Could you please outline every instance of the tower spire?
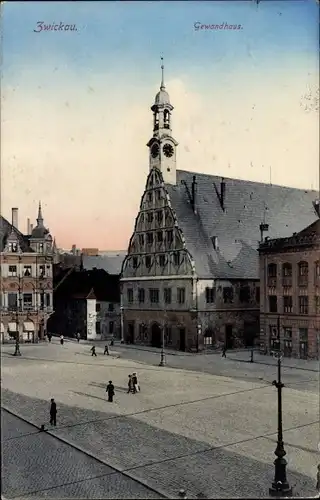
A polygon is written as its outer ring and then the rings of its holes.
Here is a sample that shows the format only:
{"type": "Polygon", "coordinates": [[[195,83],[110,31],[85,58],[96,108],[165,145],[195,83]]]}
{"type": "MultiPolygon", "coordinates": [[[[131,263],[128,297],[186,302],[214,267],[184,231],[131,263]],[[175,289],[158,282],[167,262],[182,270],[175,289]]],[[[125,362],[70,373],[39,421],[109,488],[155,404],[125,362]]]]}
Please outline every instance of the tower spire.
{"type": "Polygon", "coordinates": [[[42,214],[41,201],[39,201],[38,215],[37,220],[37,224],[38,226],[42,226],[43,224],[43,218],[42,214]]]}
{"type": "Polygon", "coordinates": [[[161,81],[160,90],[165,90],[164,77],[164,70],[163,57],[161,57],[161,81]]]}

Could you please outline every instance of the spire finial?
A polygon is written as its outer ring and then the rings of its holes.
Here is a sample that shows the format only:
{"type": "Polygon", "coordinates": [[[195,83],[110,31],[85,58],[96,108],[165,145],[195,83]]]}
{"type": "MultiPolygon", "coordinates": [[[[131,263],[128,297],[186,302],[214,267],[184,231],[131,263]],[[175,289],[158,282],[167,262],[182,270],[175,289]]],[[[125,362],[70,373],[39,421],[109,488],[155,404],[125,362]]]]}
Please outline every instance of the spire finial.
{"type": "Polygon", "coordinates": [[[42,214],[41,201],[39,201],[39,205],[38,212],[37,222],[38,226],[43,224],[43,218],[42,214]]]}
{"type": "Polygon", "coordinates": [[[160,90],[164,90],[165,89],[164,80],[164,70],[163,57],[161,57],[161,72],[162,76],[161,81],[160,90]]]}

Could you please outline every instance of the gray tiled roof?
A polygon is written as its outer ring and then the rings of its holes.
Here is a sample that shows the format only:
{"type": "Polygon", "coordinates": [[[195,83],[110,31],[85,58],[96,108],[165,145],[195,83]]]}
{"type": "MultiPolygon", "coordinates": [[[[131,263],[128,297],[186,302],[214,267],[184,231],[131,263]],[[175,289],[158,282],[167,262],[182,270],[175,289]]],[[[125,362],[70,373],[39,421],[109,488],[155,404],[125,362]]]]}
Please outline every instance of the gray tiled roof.
{"type": "MultiPolygon", "coordinates": [[[[3,216],[0,216],[0,253],[4,250],[8,236],[9,236],[13,227],[3,216]]],[[[29,247],[29,242],[28,237],[22,234],[19,230],[14,227],[14,230],[18,238],[21,249],[24,252],[30,252],[34,251],[29,247]]]]}
{"type": "Polygon", "coordinates": [[[185,236],[187,248],[195,260],[196,272],[199,277],[208,277],[254,279],[258,279],[259,273],[258,249],[260,238],[260,231],[259,227],[261,223],[269,224],[269,230],[263,235],[272,238],[291,236],[294,232],[300,231],[318,218],[312,203],[318,197],[315,191],[279,186],[243,180],[224,178],[226,186],[225,193],[225,211],[222,210],[214,185],[220,188],[221,177],[177,170],[177,186],[166,185],[171,201],[172,207],[176,214],[180,226],[185,236]],[[197,182],[197,215],[193,212],[184,181],[188,187],[190,192],[194,174],[197,182]],[[211,237],[217,237],[218,245],[218,250],[214,250],[211,237]]]}
{"type": "Polygon", "coordinates": [[[87,270],[91,270],[95,268],[97,269],[101,269],[105,270],[108,274],[116,275],[120,274],[123,261],[126,255],[126,252],[123,252],[115,255],[93,256],[87,256],[83,255],[82,261],[83,265],[83,269],[87,270]]]}

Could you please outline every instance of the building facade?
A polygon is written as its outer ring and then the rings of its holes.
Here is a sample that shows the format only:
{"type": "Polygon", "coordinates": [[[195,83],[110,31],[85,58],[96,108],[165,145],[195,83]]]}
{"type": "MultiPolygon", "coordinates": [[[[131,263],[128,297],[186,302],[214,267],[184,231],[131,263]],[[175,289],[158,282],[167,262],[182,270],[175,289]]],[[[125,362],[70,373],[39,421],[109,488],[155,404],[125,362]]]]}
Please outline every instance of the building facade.
{"type": "Polygon", "coordinates": [[[1,341],[6,342],[18,338],[23,342],[36,342],[44,339],[47,327],[47,322],[53,311],[53,265],[54,243],[48,229],[45,228],[40,203],[39,206],[37,224],[33,229],[28,223],[28,235],[23,235],[18,228],[18,208],[12,208],[12,224],[1,216],[0,225],[1,291],[1,341]]]}
{"type": "Polygon", "coordinates": [[[127,253],[122,265],[121,282],[121,300],[122,336],[124,341],[160,346],[163,342],[167,345],[180,350],[198,350],[208,346],[225,344],[229,348],[234,346],[251,345],[259,338],[260,295],[259,290],[259,263],[258,246],[265,236],[278,237],[285,231],[288,235],[301,229],[315,220],[317,216],[313,202],[317,196],[316,192],[278,186],[177,170],[177,143],[172,134],[172,107],[162,76],[160,89],[151,108],[153,115],[153,135],[147,145],[149,149],[149,173],[127,253]]]}
{"type": "Polygon", "coordinates": [[[58,335],[62,334],[67,337],[75,338],[78,332],[83,340],[101,340],[113,337],[120,339],[120,296],[119,275],[110,275],[103,269],[93,269],[89,271],[84,269],[71,268],[67,270],[62,268],[60,273],[55,272],[54,291],[54,313],[48,323],[48,331],[58,335]]]}
{"type": "Polygon", "coordinates": [[[310,358],[319,359],[320,343],[320,219],[300,232],[288,238],[270,239],[261,243],[259,248],[260,258],[261,306],[261,340],[262,346],[267,353],[278,347],[278,341],[285,356],[305,359],[310,358]]]}

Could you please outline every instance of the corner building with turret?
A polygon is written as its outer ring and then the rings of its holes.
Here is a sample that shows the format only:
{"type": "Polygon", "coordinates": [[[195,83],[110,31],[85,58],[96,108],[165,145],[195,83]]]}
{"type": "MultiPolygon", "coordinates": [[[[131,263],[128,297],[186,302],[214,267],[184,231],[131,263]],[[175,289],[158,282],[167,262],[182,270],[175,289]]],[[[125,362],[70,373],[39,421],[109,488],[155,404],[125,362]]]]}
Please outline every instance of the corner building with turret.
{"type": "Polygon", "coordinates": [[[149,149],[149,171],[134,229],[122,267],[121,286],[122,335],[125,342],[161,347],[163,341],[165,346],[184,351],[198,351],[207,348],[224,345],[228,348],[254,345],[259,336],[260,287],[259,282],[259,243],[267,238],[285,237],[299,231],[319,218],[316,192],[255,182],[177,170],[177,155],[178,143],[172,133],[172,115],[174,110],[164,83],[162,66],[162,82],[151,109],[153,116],[153,134],[147,145],[149,149]]]}

